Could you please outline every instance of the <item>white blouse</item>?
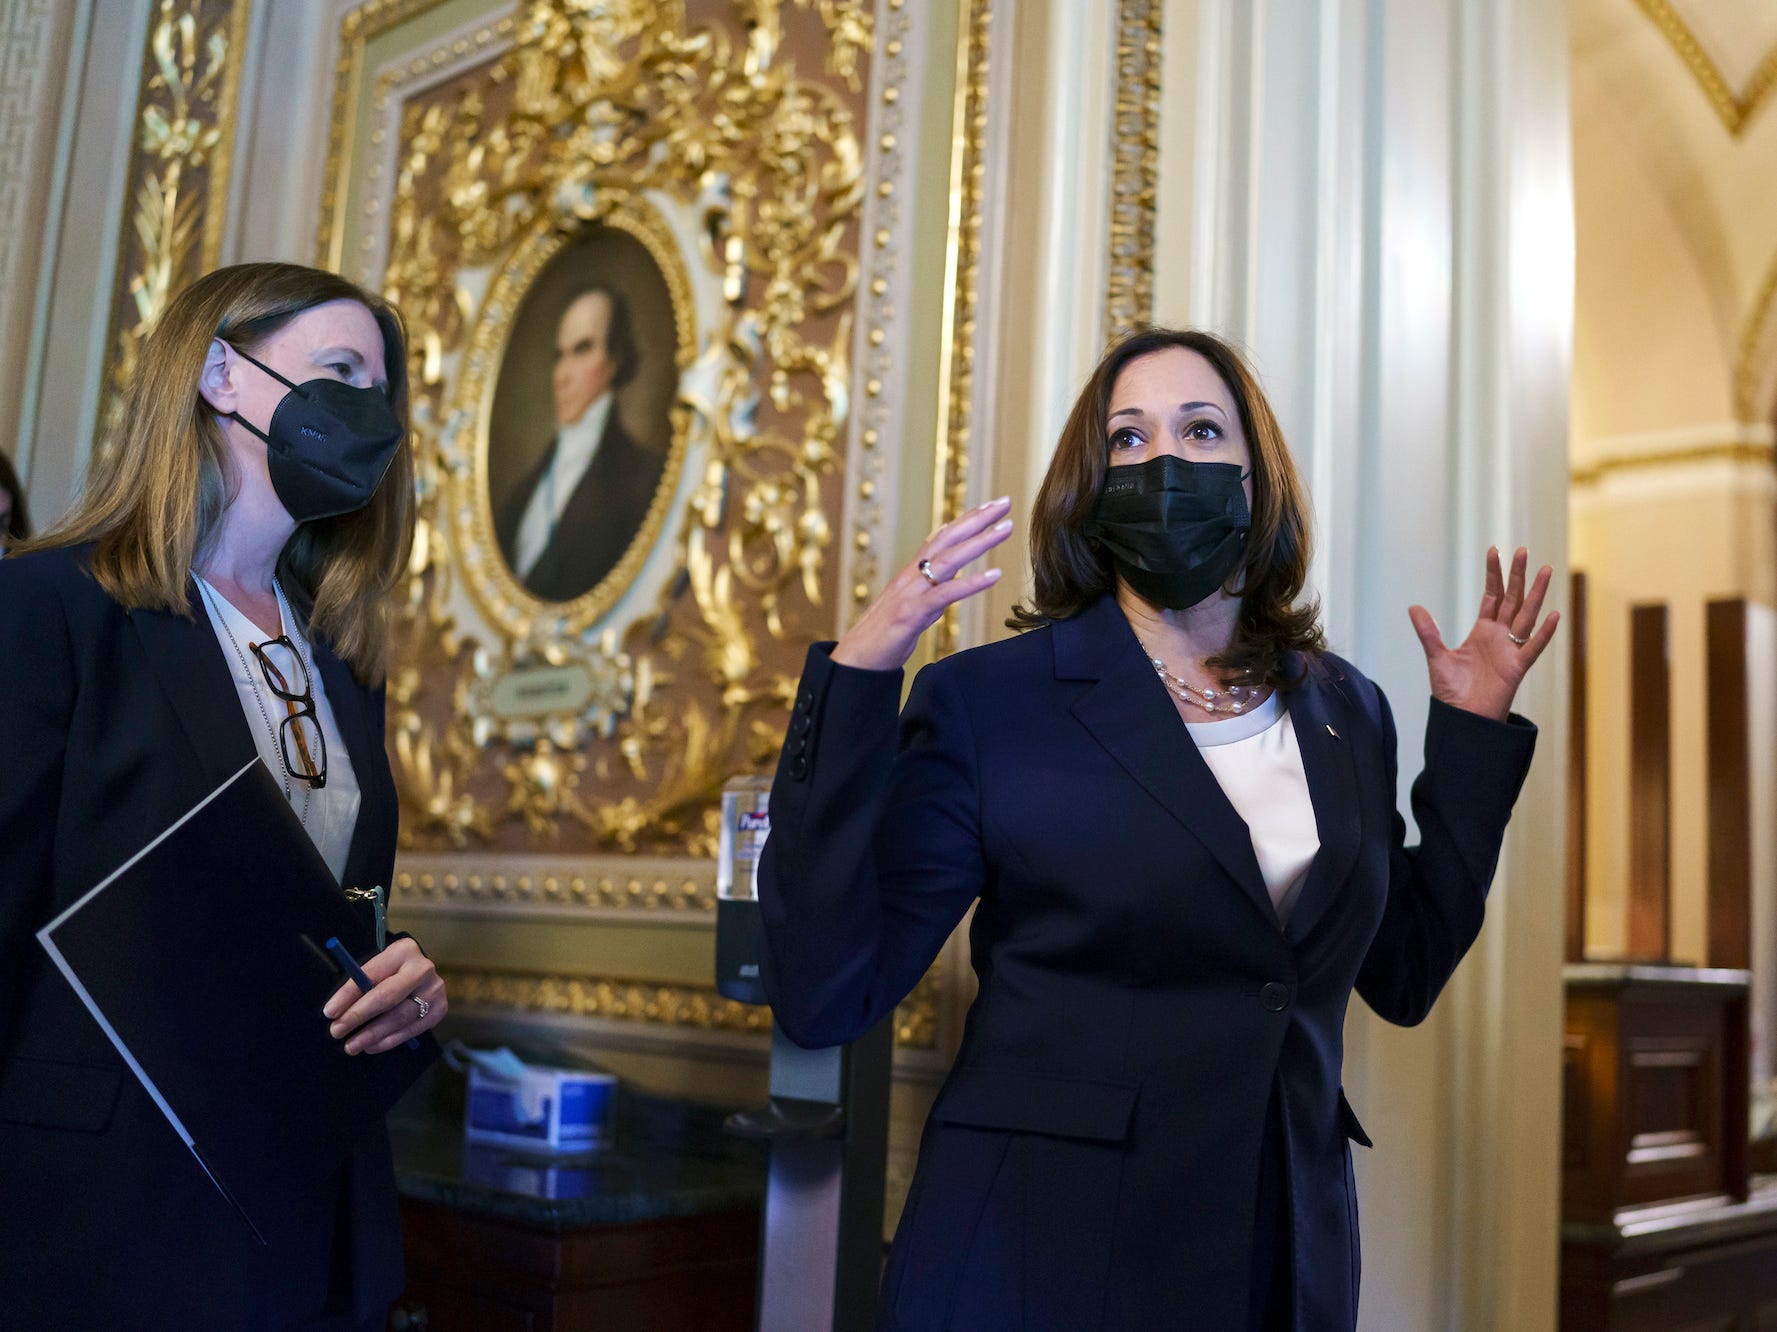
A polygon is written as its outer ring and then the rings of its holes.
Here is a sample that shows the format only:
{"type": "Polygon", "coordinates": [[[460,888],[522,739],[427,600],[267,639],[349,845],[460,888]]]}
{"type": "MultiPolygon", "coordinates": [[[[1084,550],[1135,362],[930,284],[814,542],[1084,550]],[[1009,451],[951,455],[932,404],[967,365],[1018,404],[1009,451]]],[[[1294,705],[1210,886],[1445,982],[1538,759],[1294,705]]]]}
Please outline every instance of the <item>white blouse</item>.
{"type": "Polygon", "coordinates": [[[284,702],[272,693],[249,646],[266,638],[262,630],[201,577],[196,577],[262,762],[279,782],[309,836],[337,881],[343,874],[361,802],[361,789],[315,662],[312,649],[282,593],[276,589],[284,633],[292,640],[309,670],[310,684],[325,746],[326,783],[318,790],[287,775],[277,734],[286,710],[284,702]]]}
{"type": "Polygon", "coordinates": [[[1274,690],[1267,700],[1247,713],[1220,721],[1188,724],[1186,728],[1231,804],[1249,828],[1257,861],[1280,925],[1286,926],[1321,842],[1294,729],[1280,693],[1274,690]]]}

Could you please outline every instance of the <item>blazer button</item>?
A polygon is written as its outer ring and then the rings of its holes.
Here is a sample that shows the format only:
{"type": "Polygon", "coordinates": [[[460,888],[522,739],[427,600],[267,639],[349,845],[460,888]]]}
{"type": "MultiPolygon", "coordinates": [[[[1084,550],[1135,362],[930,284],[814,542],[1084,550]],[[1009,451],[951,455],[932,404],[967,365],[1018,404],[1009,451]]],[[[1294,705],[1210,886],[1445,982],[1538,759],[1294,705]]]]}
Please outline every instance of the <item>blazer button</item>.
{"type": "Polygon", "coordinates": [[[800,735],[806,733],[812,725],[812,718],[807,713],[800,713],[794,717],[790,729],[793,734],[800,735]]]}
{"type": "Polygon", "coordinates": [[[799,756],[794,758],[789,766],[790,774],[794,779],[801,780],[806,778],[808,771],[808,762],[806,757],[799,756]]]}
{"type": "Polygon", "coordinates": [[[1265,1009],[1272,1012],[1281,1012],[1290,1004],[1290,988],[1283,983],[1272,982],[1264,985],[1260,992],[1261,1002],[1265,1009]]]}
{"type": "Polygon", "coordinates": [[[814,700],[812,692],[804,690],[798,697],[796,705],[797,710],[806,713],[812,710],[814,700]]]}

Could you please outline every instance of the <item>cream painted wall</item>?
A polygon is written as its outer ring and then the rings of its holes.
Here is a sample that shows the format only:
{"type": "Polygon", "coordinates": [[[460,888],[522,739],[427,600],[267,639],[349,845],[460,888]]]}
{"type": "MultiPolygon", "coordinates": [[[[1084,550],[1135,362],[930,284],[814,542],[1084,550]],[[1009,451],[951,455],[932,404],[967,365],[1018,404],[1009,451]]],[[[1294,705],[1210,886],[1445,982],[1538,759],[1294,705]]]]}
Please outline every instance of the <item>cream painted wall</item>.
{"type": "Polygon", "coordinates": [[[1691,469],[1681,481],[1663,473],[1621,472],[1575,492],[1572,511],[1572,562],[1587,572],[1591,624],[1588,723],[1592,744],[1588,798],[1588,952],[1602,958],[1621,954],[1627,946],[1627,849],[1631,820],[1627,753],[1629,608],[1641,602],[1669,604],[1673,789],[1671,959],[1700,965],[1705,961],[1707,901],[1707,781],[1704,614],[1710,599],[1746,597],[1770,607],[1777,556],[1772,518],[1777,482],[1768,468],[1719,463],[1691,469]]]}
{"type": "MultiPolygon", "coordinates": [[[[1573,103],[1578,251],[1571,457],[1577,474],[1572,503],[1572,561],[1588,574],[1590,601],[1587,950],[1598,956],[1619,955],[1627,945],[1628,735],[1628,610],[1636,602],[1670,605],[1673,812],[1671,954],[1677,961],[1702,962],[1707,950],[1707,808],[1703,623],[1707,600],[1742,596],[1767,609],[1777,604],[1777,552],[1773,539],[1777,478],[1770,461],[1776,367],[1748,361],[1761,388],[1747,414],[1734,389],[1777,249],[1777,117],[1768,106],[1738,138],[1727,132],[1677,52],[1637,8],[1620,0],[1574,0],[1573,103]]],[[[1777,898],[1775,870],[1763,855],[1755,861],[1755,892],[1777,898]]],[[[1751,742],[1757,752],[1777,743],[1765,723],[1751,742]]]]}
{"type": "Polygon", "coordinates": [[[1581,466],[1593,461],[1609,437],[1731,420],[1735,311],[1711,299],[1708,278],[1686,232],[1654,175],[1655,165],[1642,158],[1610,104],[1580,95],[1588,83],[1576,77],[1574,137],[1576,219],[1580,232],[1576,265],[1572,462],[1581,466]]]}

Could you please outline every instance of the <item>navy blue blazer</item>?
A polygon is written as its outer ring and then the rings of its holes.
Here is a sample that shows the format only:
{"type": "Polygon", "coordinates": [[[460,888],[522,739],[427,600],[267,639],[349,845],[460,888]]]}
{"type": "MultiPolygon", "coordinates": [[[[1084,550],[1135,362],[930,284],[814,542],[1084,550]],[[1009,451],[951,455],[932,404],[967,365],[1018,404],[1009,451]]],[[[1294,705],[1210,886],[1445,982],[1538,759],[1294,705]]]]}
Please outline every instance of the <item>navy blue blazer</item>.
{"type": "Polygon", "coordinates": [[[1422,843],[1409,848],[1396,806],[1396,734],[1384,695],[1349,664],[1327,655],[1287,697],[1322,842],[1287,928],[1279,928],[1245,825],[1221,791],[1115,602],[1107,597],[1076,617],[940,661],[919,673],[895,733],[901,674],[834,666],[824,645],[810,652],[771,796],[772,825],[758,879],[767,946],[762,971],[777,1021],[798,1044],[826,1045],[858,1037],[910,991],[972,903],[971,948],[979,985],[956,1062],[933,1107],[884,1283],[882,1328],[1246,1328],[1261,1165],[1284,1178],[1296,1328],[1353,1328],[1360,1261],[1350,1142],[1369,1143],[1341,1090],[1342,1028],[1352,988],[1390,1022],[1420,1022],[1477,933],[1509,814],[1531,759],[1536,730],[1431,703],[1424,770],[1411,791],[1422,843]]]}
{"type": "MultiPolygon", "coordinates": [[[[369,1134],[334,1185],[260,1247],[206,1177],[38,943],[35,932],[256,754],[225,656],[192,583],[193,619],[162,612],[126,611],[104,593],[86,570],[86,548],[0,559],[0,1312],[0,1325],[27,1327],[284,1328],[350,1305],[355,1323],[380,1316],[403,1288],[398,1203],[386,1134],[369,1134]]],[[[363,793],[343,882],[358,887],[391,882],[398,808],[383,739],[383,690],[359,684],[344,664],[317,640],[314,658],[363,793]]],[[[216,885],[220,910],[239,885],[216,885]]],[[[193,1013],[193,1039],[202,1039],[203,1013],[193,1013]]],[[[217,1002],[251,1002],[251,996],[218,995],[217,1002]]]]}

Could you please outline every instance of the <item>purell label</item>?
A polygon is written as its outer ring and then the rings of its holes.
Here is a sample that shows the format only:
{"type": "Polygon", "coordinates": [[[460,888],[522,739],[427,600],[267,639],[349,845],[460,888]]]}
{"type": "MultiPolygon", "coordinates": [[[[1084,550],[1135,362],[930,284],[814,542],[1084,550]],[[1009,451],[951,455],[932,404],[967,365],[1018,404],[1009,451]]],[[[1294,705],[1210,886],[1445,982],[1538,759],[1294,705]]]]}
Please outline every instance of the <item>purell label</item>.
{"type": "Polygon", "coordinates": [[[751,900],[755,898],[757,865],[761,851],[770,832],[770,820],[768,811],[770,780],[761,776],[749,776],[730,780],[723,790],[716,887],[718,899],[751,900]]]}

